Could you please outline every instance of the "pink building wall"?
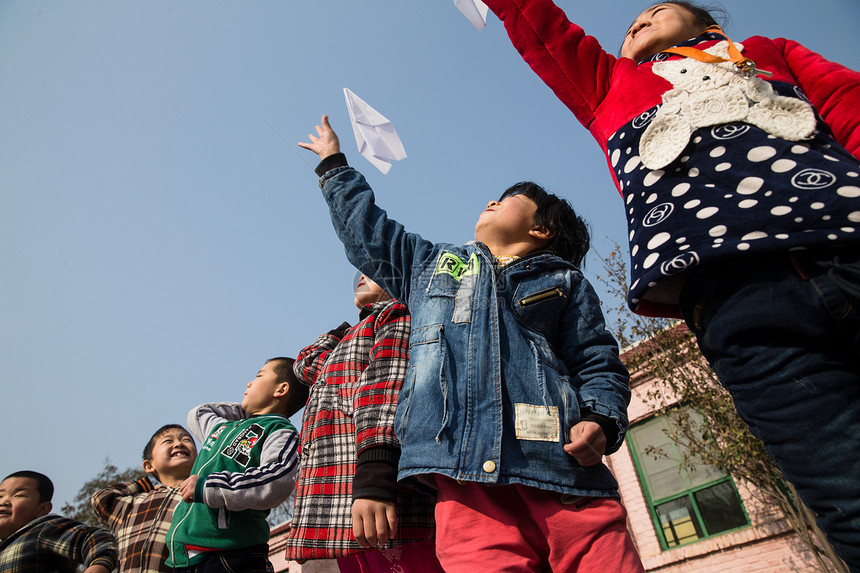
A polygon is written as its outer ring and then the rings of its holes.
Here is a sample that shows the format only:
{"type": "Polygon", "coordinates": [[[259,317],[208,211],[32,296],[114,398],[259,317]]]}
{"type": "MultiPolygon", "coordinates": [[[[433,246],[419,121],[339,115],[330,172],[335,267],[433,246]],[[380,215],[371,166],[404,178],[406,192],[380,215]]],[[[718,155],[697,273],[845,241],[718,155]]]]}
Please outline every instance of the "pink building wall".
{"type": "MultiPolygon", "coordinates": [[[[762,505],[742,483],[734,482],[750,519],[751,526],[667,550],[662,549],[627,442],[617,452],[604,459],[618,480],[621,497],[628,512],[628,526],[646,570],[670,573],[690,572],[703,573],[731,572],[756,573],[812,572],[820,570],[813,556],[799,541],[776,510],[762,505]]],[[[628,412],[631,425],[649,417],[654,412],[644,398],[654,381],[642,375],[634,375],[631,380],[632,396],[628,412]]]]}

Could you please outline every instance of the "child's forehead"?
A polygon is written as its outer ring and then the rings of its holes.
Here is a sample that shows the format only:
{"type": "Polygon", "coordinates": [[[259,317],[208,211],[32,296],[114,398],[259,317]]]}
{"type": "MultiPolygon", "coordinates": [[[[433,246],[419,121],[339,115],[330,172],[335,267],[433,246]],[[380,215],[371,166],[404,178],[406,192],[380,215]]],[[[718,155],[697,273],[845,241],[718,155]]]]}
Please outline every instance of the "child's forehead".
{"type": "Polygon", "coordinates": [[[630,28],[632,28],[636,21],[643,17],[648,15],[653,12],[657,9],[661,7],[676,7],[683,8],[672,3],[662,2],[661,3],[657,3],[647,8],[637,15],[633,22],[632,21],[630,25],[627,30],[629,32],[630,28]]]}
{"type": "Polygon", "coordinates": [[[187,436],[191,437],[190,433],[184,429],[174,428],[170,428],[158,435],[156,439],[160,441],[165,439],[178,437],[182,438],[187,436]]]}
{"type": "Polygon", "coordinates": [[[3,480],[0,484],[0,491],[10,491],[8,492],[30,490],[35,492],[38,491],[38,484],[35,479],[27,477],[11,477],[3,480]]]}

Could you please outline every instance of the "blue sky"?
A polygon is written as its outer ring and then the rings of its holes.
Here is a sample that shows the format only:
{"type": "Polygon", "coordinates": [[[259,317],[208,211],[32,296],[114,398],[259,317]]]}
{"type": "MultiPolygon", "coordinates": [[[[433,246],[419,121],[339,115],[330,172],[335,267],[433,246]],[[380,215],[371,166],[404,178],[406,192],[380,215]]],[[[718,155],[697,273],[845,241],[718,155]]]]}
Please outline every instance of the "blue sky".
{"type": "MultiPolygon", "coordinates": [[[[266,357],[295,354],[322,332],[357,316],[350,294],[354,275],[330,226],[314,173],[315,156],[297,146],[327,112],[351,162],[367,175],[381,205],[408,228],[434,241],[470,241],[479,211],[513,182],[529,178],[566,197],[591,222],[595,246],[584,271],[599,290],[600,256],[627,239],[619,201],[596,143],[514,52],[500,23],[490,14],[488,26],[478,33],[448,0],[276,1],[4,1],[0,2],[0,385],[0,435],[5,436],[0,475],[24,468],[46,472],[57,484],[56,507],[71,499],[82,483],[100,471],[107,456],[120,468],[140,464],[140,449],[159,425],[184,421],[188,409],[204,401],[237,400],[266,357]],[[357,154],[343,97],[346,86],[393,121],[409,156],[384,176],[357,154]]],[[[847,66],[860,70],[860,4],[854,0],[724,0],[723,5],[734,18],[725,29],[737,41],[754,34],[789,37],[847,66]]],[[[588,2],[558,0],[569,15],[614,52],[631,20],[649,4],[641,1],[588,2]]]]}

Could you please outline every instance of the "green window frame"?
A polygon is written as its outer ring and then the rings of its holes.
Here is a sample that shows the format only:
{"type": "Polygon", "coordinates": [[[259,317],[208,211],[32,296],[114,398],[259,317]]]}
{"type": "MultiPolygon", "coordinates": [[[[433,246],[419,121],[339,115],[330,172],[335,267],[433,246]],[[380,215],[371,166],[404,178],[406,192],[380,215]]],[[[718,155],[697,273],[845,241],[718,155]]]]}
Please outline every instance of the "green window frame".
{"type": "Polygon", "coordinates": [[[629,427],[627,442],[663,551],[750,526],[749,518],[732,478],[717,468],[706,464],[683,464],[687,448],[669,437],[673,429],[670,415],[660,414],[629,427]],[[648,447],[654,448],[658,453],[647,452],[648,447]]]}

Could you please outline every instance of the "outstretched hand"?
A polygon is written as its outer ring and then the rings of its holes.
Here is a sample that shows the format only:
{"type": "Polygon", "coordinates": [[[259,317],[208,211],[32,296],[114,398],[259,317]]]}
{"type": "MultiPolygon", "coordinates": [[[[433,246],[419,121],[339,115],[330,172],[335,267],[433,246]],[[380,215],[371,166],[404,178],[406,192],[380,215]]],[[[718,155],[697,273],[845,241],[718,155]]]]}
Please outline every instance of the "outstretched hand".
{"type": "Polygon", "coordinates": [[[394,502],[362,498],[354,500],[352,507],[353,532],[356,539],[362,547],[367,548],[383,545],[396,535],[397,527],[397,520],[394,502]]]}
{"type": "Polygon", "coordinates": [[[585,467],[594,465],[600,462],[606,450],[606,438],[599,424],[591,421],[582,421],[574,425],[570,430],[570,443],[564,445],[563,448],[565,452],[573,457],[581,465],[585,467]]]}
{"type": "Polygon", "coordinates": [[[297,144],[302,148],[310,150],[316,153],[322,160],[329,156],[340,152],[339,140],[336,134],[330,126],[328,115],[322,115],[321,124],[315,127],[318,136],[309,133],[310,143],[300,142],[297,144]]]}

